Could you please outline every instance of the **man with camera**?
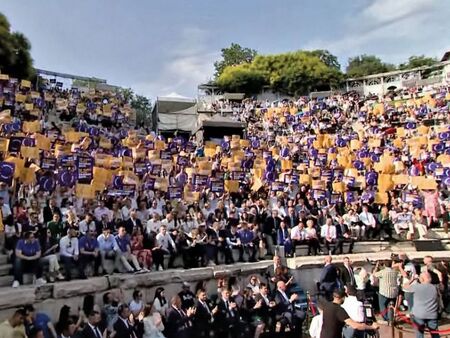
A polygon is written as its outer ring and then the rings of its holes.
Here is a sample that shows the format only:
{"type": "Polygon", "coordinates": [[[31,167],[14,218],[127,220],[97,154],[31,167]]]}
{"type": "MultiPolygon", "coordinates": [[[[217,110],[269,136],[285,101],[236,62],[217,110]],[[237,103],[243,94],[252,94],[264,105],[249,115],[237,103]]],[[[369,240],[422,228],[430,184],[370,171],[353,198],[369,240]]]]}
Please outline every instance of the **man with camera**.
{"type": "Polygon", "coordinates": [[[379,290],[378,295],[379,305],[379,309],[383,319],[380,323],[386,324],[388,320],[392,320],[389,315],[390,312],[388,307],[391,302],[395,304],[399,289],[398,281],[400,275],[407,278],[407,275],[403,268],[402,262],[397,259],[391,259],[393,260],[377,261],[373,271],[373,276],[379,280],[379,290]]]}

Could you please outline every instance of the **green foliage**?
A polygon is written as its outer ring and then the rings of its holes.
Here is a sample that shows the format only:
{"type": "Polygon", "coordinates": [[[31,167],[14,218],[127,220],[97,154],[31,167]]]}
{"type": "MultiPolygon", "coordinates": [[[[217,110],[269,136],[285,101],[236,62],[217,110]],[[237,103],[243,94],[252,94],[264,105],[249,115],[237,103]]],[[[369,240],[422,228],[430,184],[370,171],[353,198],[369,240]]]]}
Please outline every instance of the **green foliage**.
{"type": "Polygon", "coordinates": [[[395,65],[385,63],[379,58],[373,55],[364,55],[357,56],[349,59],[348,64],[346,71],[348,77],[353,78],[366,76],[368,75],[380,73],[392,71],[396,69],[395,65]]]}
{"type": "Polygon", "coordinates": [[[337,59],[327,51],[296,51],[296,52],[273,55],[257,55],[251,63],[236,66],[226,67],[221,75],[217,80],[217,84],[224,90],[229,91],[237,91],[251,94],[260,92],[264,85],[268,85],[272,90],[291,95],[301,95],[308,94],[310,91],[328,89],[331,87],[337,86],[342,79],[342,74],[338,67],[337,59]],[[322,61],[321,56],[327,61],[322,61]]]}
{"type": "Polygon", "coordinates": [[[413,56],[409,57],[408,61],[399,65],[399,69],[402,70],[410,69],[425,66],[430,66],[438,62],[437,58],[427,57],[425,55],[421,55],[419,56],[413,56]]]}
{"type": "Polygon", "coordinates": [[[217,80],[217,84],[224,90],[230,92],[241,92],[251,94],[259,93],[265,83],[265,78],[262,72],[252,68],[249,64],[244,64],[240,65],[234,66],[229,66],[225,68],[217,80]]]}
{"type": "Polygon", "coordinates": [[[312,55],[316,56],[324,63],[328,66],[335,69],[340,70],[341,66],[339,62],[338,63],[338,58],[327,50],[315,50],[310,52],[312,55]]]}
{"type": "Polygon", "coordinates": [[[226,67],[230,66],[234,66],[252,62],[252,61],[257,54],[256,50],[241,47],[240,44],[232,43],[230,47],[221,49],[221,54],[222,60],[214,62],[215,71],[216,69],[215,75],[217,79],[220,76],[226,67]]]}
{"type": "Polygon", "coordinates": [[[0,68],[1,72],[20,79],[31,79],[35,78],[35,72],[33,66],[33,61],[30,54],[31,45],[26,37],[22,33],[16,32],[11,32],[9,23],[6,17],[0,13],[0,68]]]}
{"type": "Polygon", "coordinates": [[[136,112],[136,125],[151,126],[151,118],[152,106],[151,102],[147,97],[140,95],[135,94],[129,89],[127,90],[134,94],[133,95],[130,102],[131,106],[136,112]]]}

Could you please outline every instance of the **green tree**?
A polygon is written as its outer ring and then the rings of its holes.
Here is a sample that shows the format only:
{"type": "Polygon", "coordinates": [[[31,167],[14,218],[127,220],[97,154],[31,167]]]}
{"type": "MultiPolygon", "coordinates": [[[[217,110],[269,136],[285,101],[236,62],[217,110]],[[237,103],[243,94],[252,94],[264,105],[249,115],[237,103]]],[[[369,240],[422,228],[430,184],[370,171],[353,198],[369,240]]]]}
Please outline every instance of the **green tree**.
{"type": "Polygon", "coordinates": [[[328,66],[332,68],[334,68],[340,70],[341,66],[339,62],[337,57],[329,52],[328,50],[314,50],[310,52],[312,55],[316,56],[324,63],[328,66]]]}
{"type": "Polygon", "coordinates": [[[352,78],[365,76],[380,73],[387,72],[395,70],[395,66],[391,64],[385,63],[379,58],[373,55],[364,55],[357,56],[352,58],[349,58],[348,65],[346,69],[347,76],[352,78]]]}
{"type": "Polygon", "coordinates": [[[422,55],[418,56],[413,56],[409,57],[408,61],[399,65],[399,69],[402,70],[415,68],[425,66],[430,66],[437,63],[439,61],[435,58],[430,57],[426,57],[425,55],[422,55]]]}
{"type": "Polygon", "coordinates": [[[30,53],[31,45],[27,38],[22,33],[16,32],[12,32],[10,25],[6,17],[0,12],[0,68],[1,72],[20,79],[33,79],[35,76],[35,72],[33,66],[33,61],[30,53]]]}
{"type": "MultiPolygon", "coordinates": [[[[131,97],[130,106],[135,110],[136,114],[136,124],[138,125],[151,126],[151,118],[152,106],[151,102],[147,97],[140,95],[135,94],[131,97]]],[[[126,91],[131,91],[131,88],[126,91]]]]}
{"type": "Polygon", "coordinates": [[[226,67],[218,78],[216,83],[224,90],[230,92],[241,92],[249,94],[255,94],[260,92],[262,88],[266,81],[263,73],[259,71],[254,69],[248,64],[240,64],[242,65],[230,66],[226,67]]]}
{"type": "Polygon", "coordinates": [[[239,65],[245,63],[250,63],[254,58],[257,54],[257,51],[253,49],[240,47],[242,46],[238,45],[240,44],[232,43],[230,47],[224,48],[221,51],[221,55],[222,59],[214,63],[215,71],[215,77],[218,78],[222,73],[226,67],[239,65]]]}

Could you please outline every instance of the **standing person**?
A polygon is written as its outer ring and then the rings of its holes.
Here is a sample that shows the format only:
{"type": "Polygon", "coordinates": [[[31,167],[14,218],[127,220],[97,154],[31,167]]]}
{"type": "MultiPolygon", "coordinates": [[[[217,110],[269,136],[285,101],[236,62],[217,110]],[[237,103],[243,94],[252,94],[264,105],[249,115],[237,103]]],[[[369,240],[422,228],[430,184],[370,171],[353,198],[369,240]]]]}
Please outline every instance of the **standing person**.
{"type": "Polygon", "coordinates": [[[197,300],[195,306],[196,310],[193,322],[194,326],[194,331],[198,337],[205,338],[209,338],[212,328],[213,316],[217,313],[218,307],[211,309],[208,303],[207,294],[204,289],[200,289],[197,293],[197,300]]]}
{"type": "Polygon", "coordinates": [[[392,260],[386,260],[384,263],[384,269],[380,270],[380,263],[378,260],[374,268],[373,274],[379,281],[379,293],[378,291],[379,309],[383,318],[383,324],[386,324],[388,320],[390,320],[393,318],[389,318],[390,311],[388,311],[388,306],[392,301],[395,305],[396,297],[398,296],[399,288],[398,282],[399,276],[399,271],[401,272],[402,276],[406,277],[407,276],[404,270],[403,271],[402,263],[397,263],[392,260]]]}
{"type": "MultiPolygon", "coordinates": [[[[357,299],[357,292],[355,286],[349,285],[345,287],[347,295],[342,305],[342,306],[352,320],[358,323],[365,323],[364,307],[363,303],[357,299]]],[[[343,330],[343,334],[345,338],[364,338],[364,332],[357,330],[351,327],[347,326],[343,330]]]]}
{"type": "Polygon", "coordinates": [[[323,300],[319,299],[318,303],[317,304],[318,314],[312,318],[309,329],[308,331],[311,338],[320,338],[321,334],[321,331],[323,323],[323,309],[325,305],[323,300]]]}
{"type": "Polygon", "coordinates": [[[167,300],[165,296],[165,292],[164,288],[160,287],[158,287],[155,291],[155,293],[153,302],[154,310],[159,313],[164,318],[165,318],[167,310],[168,310],[168,304],[167,300]]]}
{"type": "Polygon", "coordinates": [[[332,300],[332,296],[334,291],[338,286],[338,274],[337,269],[332,263],[332,257],[327,255],[324,259],[324,267],[322,270],[319,281],[320,283],[320,291],[324,292],[324,295],[327,300],[332,300]]]}
{"type": "Polygon", "coordinates": [[[343,267],[341,270],[341,280],[344,286],[353,285],[351,286],[356,286],[356,283],[353,268],[352,263],[349,257],[344,257],[344,262],[343,267]]]}
{"type": "Polygon", "coordinates": [[[81,332],[79,336],[79,338],[99,338],[103,337],[103,333],[101,331],[99,327],[99,325],[101,321],[101,317],[100,312],[96,311],[97,310],[92,310],[88,315],[88,320],[87,324],[81,332]]]}
{"type": "MultiPolygon", "coordinates": [[[[432,281],[431,275],[427,272],[421,272],[419,279],[420,283],[411,284],[405,288],[409,292],[413,293],[414,305],[412,312],[413,317],[412,319],[415,324],[414,326],[417,338],[423,338],[425,328],[430,329],[432,338],[438,338],[440,334],[436,332],[438,329],[439,295],[437,288],[431,283],[432,281]]],[[[411,283],[415,280],[414,278],[411,283]]]]}
{"type": "Polygon", "coordinates": [[[347,313],[344,308],[341,307],[344,301],[345,297],[345,292],[342,290],[335,290],[333,293],[333,301],[325,304],[323,311],[323,323],[320,335],[320,338],[332,338],[341,337],[344,325],[347,325],[356,330],[378,330],[379,327],[377,323],[373,323],[372,325],[368,325],[364,323],[358,323],[352,320],[347,313]]]}
{"type": "Polygon", "coordinates": [[[143,322],[144,330],[142,338],[165,338],[162,332],[165,330],[163,322],[162,324],[162,319],[161,315],[157,312],[153,310],[152,304],[148,304],[144,306],[143,315],[144,317],[143,322]]]}
{"type": "Polygon", "coordinates": [[[167,322],[171,324],[167,326],[166,330],[166,334],[167,338],[190,338],[192,333],[193,324],[192,323],[192,319],[195,314],[195,309],[193,306],[185,311],[181,308],[181,298],[177,295],[171,298],[171,306],[167,313],[167,322]]]}
{"type": "Polygon", "coordinates": [[[126,338],[137,338],[136,329],[135,324],[130,321],[131,313],[129,308],[127,304],[120,304],[118,310],[118,318],[113,327],[116,333],[115,337],[126,338]]]}
{"type": "Polygon", "coordinates": [[[235,301],[230,296],[231,292],[227,289],[223,289],[220,294],[220,298],[217,302],[217,307],[218,309],[214,316],[215,329],[216,337],[221,338],[227,338],[230,334],[232,338],[236,337],[239,331],[238,323],[239,321],[239,315],[237,305],[235,301]]]}
{"type": "Polygon", "coordinates": [[[10,338],[14,337],[14,333],[17,328],[23,327],[26,315],[26,310],[22,308],[18,308],[11,317],[0,324],[0,338],[10,338]]]}
{"type": "Polygon", "coordinates": [[[183,282],[182,287],[182,291],[179,292],[178,295],[180,297],[182,304],[181,306],[183,310],[187,310],[189,308],[194,306],[196,296],[195,295],[190,289],[190,284],[187,282],[183,282]]]}
{"type": "Polygon", "coordinates": [[[129,308],[134,318],[137,318],[144,308],[144,304],[143,295],[142,291],[137,289],[133,291],[132,298],[133,298],[129,304],[129,308]]]}
{"type": "Polygon", "coordinates": [[[31,232],[26,232],[24,238],[24,239],[19,240],[16,247],[15,251],[14,270],[14,281],[12,287],[15,288],[19,287],[23,282],[23,272],[29,272],[33,273],[36,277],[36,284],[39,285],[45,284],[46,282],[42,277],[42,266],[40,262],[41,252],[41,248],[39,242],[35,237],[35,235],[31,232]]]}

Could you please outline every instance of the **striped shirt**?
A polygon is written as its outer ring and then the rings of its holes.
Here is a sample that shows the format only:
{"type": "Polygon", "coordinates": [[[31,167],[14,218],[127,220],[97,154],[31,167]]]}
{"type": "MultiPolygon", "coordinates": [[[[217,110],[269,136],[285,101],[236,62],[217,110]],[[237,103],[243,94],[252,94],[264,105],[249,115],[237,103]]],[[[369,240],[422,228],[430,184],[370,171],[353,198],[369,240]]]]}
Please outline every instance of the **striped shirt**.
{"type": "Polygon", "coordinates": [[[398,271],[394,270],[389,267],[387,267],[382,270],[375,273],[374,276],[379,279],[379,293],[383,296],[387,298],[396,298],[398,294],[399,289],[398,285],[399,275],[398,271]]]}

